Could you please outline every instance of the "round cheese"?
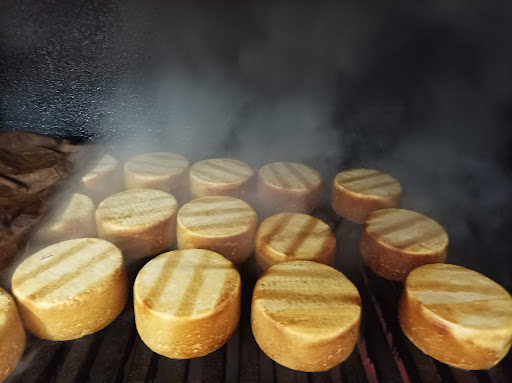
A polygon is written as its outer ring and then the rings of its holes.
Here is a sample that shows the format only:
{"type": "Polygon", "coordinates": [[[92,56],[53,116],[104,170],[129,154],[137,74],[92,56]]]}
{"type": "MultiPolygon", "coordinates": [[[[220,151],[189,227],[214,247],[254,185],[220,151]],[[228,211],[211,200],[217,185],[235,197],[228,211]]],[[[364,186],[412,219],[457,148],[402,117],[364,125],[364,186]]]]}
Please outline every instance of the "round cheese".
{"type": "Polygon", "coordinates": [[[105,154],[94,160],[86,172],[82,177],[80,181],[80,192],[87,195],[98,202],[110,195],[121,190],[121,186],[118,162],[116,158],[108,154],[105,154]]]}
{"type": "Polygon", "coordinates": [[[169,193],[182,200],[187,189],[189,163],[186,158],[178,154],[166,152],[153,152],[138,155],[127,161],[124,168],[125,185],[126,189],[137,189],[142,188],[162,190],[169,193]]]}
{"type": "Polygon", "coordinates": [[[148,262],[139,272],[134,285],[134,304],[136,325],[139,335],[146,345],[155,352],[166,357],[184,359],[203,356],[216,350],[226,343],[236,328],[240,318],[241,279],[236,269],[230,261],[218,254],[209,250],[189,249],[165,253],[148,262]]]}
{"type": "Polygon", "coordinates": [[[96,237],[96,228],[94,216],[95,210],[95,205],[91,198],[85,195],[75,193],[63,199],[62,203],[55,204],[55,210],[50,213],[36,232],[34,236],[35,241],[41,243],[51,243],[60,242],[65,240],[83,237],[96,237]]]}
{"type": "Polygon", "coordinates": [[[263,270],[278,263],[295,260],[306,260],[318,262],[330,265],[334,265],[334,258],[336,250],[336,240],[332,231],[328,225],[320,220],[309,215],[297,213],[282,213],[270,217],[266,219],[260,224],[256,237],[256,258],[259,265],[263,270]]]}
{"type": "Polygon", "coordinates": [[[19,265],[12,278],[12,291],[17,301],[21,316],[27,329],[40,338],[52,340],[65,340],[76,339],[103,329],[117,317],[125,306],[127,295],[127,279],[121,251],[114,245],[104,240],[93,238],[82,238],[61,242],[42,249],[28,258],[19,265]]]}
{"type": "Polygon", "coordinates": [[[361,239],[361,253],[364,260],[376,273],[387,279],[398,281],[403,281],[412,270],[424,264],[444,262],[447,252],[448,236],[444,228],[435,221],[417,212],[401,209],[390,208],[376,211],[367,216],[361,239]]]}
{"type": "Polygon", "coordinates": [[[310,167],[299,163],[287,162],[275,162],[263,166],[258,173],[258,194],[262,209],[271,213],[286,212],[311,213],[317,206],[320,199],[322,178],[320,174],[314,169],[310,167]]]}
{"type": "Polygon", "coordinates": [[[339,215],[350,220],[361,224],[369,214],[374,211],[386,208],[398,207],[401,191],[401,185],[394,177],[376,170],[362,169],[350,169],[338,173],[333,182],[332,195],[332,209],[339,215]]]}
{"type": "Polygon", "coordinates": [[[417,268],[410,273],[406,280],[399,307],[399,316],[402,329],[409,339],[421,350],[428,355],[442,362],[458,368],[473,370],[490,368],[504,358],[512,345],[512,298],[508,292],[494,281],[479,273],[460,266],[445,264],[431,264],[417,268]]]}
{"type": "Polygon", "coordinates": [[[254,289],[251,314],[252,330],[256,341],[260,347],[271,359],[284,366],[295,370],[312,372],[330,369],[343,361],[350,355],[357,341],[361,317],[361,300],[357,289],[342,273],[326,265],[308,261],[291,261],[272,266],[258,281],[254,289]]]}
{"type": "Polygon", "coordinates": [[[0,381],[4,381],[15,368],[23,353],[25,346],[26,337],[22,322],[19,316],[17,308],[14,299],[4,290],[0,288],[0,381]]]}
{"type": "Polygon", "coordinates": [[[187,203],[179,210],[177,218],[177,240],[179,249],[189,249],[193,248],[208,249],[219,253],[234,263],[241,263],[249,257],[254,249],[254,239],[257,226],[257,215],[250,205],[240,199],[224,196],[209,196],[195,199],[187,203]]]}
{"type": "Polygon", "coordinates": [[[249,197],[251,183],[254,173],[250,166],[243,162],[237,160],[226,158],[215,158],[200,161],[194,164],[190,169],[189,181],[190,185],[190,192],[192,197],[215,196],[230,196],[245,199],[249,197]]]}
{"type": "Polygon", "coordinates": [[[96,223],[99,237],[108,240],[120,248],[126,257],[143,257],[153,255],[166,250],[175,243],[176,217],[178,206],[176,199],[170,194],[159,190],[147,189],[133,189],[115,194],[102,201],[96,211],[96,223]]]}

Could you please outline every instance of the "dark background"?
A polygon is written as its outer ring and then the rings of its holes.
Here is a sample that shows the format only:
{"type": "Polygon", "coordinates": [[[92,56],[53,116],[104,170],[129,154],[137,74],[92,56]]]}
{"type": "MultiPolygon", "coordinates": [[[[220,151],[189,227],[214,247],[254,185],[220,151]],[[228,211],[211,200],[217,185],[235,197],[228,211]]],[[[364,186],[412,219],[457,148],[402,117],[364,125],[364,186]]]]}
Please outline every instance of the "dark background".
{"type": "Polygon", "coordinates": [[[131,143],[141,141],[159,148],[168,147],[196,158],[225,153],[244,159],[256,165],[280,158],[313,163],[323,170],[328,184],[333,174],[349,166],[375,167],[391,173],[401,180],[405,191],[403,206],[428,214],[446,227],[452,241],[448,261],[468,266],[485,273],[512,290],[511,199],[510,155],[512,112],[512,4],[506,1],[477,1],[397,2],[384,6],[379,1],[301,4],[242,2],[211,2],[207,5],[193,2],[39,1],[2,1],[0,7],[0,130],[22,129],[49,135],[84,140],[131,143]]]}

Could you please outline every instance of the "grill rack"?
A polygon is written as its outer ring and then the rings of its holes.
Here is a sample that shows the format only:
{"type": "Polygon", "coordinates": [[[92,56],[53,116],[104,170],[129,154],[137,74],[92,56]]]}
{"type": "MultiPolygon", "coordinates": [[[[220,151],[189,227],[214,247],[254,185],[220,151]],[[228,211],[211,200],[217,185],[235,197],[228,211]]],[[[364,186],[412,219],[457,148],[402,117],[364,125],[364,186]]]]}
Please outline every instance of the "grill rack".
{"type": "MultiPolygon", "coordinates": [[[[250,311],[252,290],[258,277],[257,268],[253,257],[239,268],[242,279],[242,308],[240,324],[228,343],[218,350],[206,356],[189,360],[172,360],[154,353],[142,342],[136,331],[131,293],[124,310],[116,320],[104,329],[96,333],[74,341],[56,342],[39,339],[27,333],[27,348],[15,371],[6,379],[6,383],[22,382],[27,383],[43,382],[72,383],[84,382],[177,383],[342,383],[396,383],[512,383],[512,356],[511,352],[496,367],[483,371],[466,371],[448,366],[425,355],[406,338],[400,327],[397,314],[397,303],[402,287],[400,283],[387,281],[374,273],[363,264],[359,252],[359,242],[361,226],[338,218],[328,208],[320,208],[313,215],[329,224],[335,233],[337,241],[336,268],[344,273],[357,287],[362,298],[363,312],[360,334],[355,349],[346,361],[328,371],[317,373],[307,373],[290,370],[272,361],[258,347],[252,335],[250,325],[250,311]]],[[[127,264],[129,280],[132,286],[137,273],[147,260],[139,260],[127,264]]]]}

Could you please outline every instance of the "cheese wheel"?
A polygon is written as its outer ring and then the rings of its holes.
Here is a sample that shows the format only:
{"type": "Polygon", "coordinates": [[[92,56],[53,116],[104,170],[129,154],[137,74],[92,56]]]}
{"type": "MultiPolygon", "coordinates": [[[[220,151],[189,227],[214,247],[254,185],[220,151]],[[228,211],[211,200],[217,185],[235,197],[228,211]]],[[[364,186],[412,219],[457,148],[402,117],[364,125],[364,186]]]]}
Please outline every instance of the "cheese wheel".
{"type": "Polygon", "coordinates": [[[34,236],[35,241],[41,243],[50,243],[60,242],[65,240],[83,237],[96,237],[96,228],[94,216],[95,210],[95,205],[91,198],[85,195],[75,193],[64,199],[62,203],[55,206],[55,210],[45,219],[40,227],[36,232],[34,236]]]}
{"type": "Polygon", "coordinates": [[[504,358],[512,345],[512,297],[503,287],[480,273],[459,266],[447,264],[433,264],[422,266],[412,271],[406,280],[399,307],[399,317],[402,328],[407,337],[421,350],[428,355],[442,362],[458,368],[473,370],[490,368],[504,358]]]}
{"type": "Polygon", "coordinates": [[[226,343],[236,328],[240,318],[241,282],[240,275],[231,262],[217,253],[208,250],[188,249],[165,253],[148,262],[139,272],[134,285],[134,303],[136,326],[141,339],[150,349],[159,354],[171,358],[185,359],[203,356],[216,350],[226,343]]]}
{"type": "Polygon", "coordinates": [[[368,216],[364,225],[361,240],[361,253],[364,260],[376,273],[387,279],[398,281],[403,281],[412,270],[424,264],[445,262],[448,243],[448,236],[444,228],[435,221],[417,212],[401,209],[390,208],[377,211],[372,213],[368,216]]]}
{"type": "Polygon", "coordinates": [[[125,185],[126,189],[135,189],[144,188],[161,190],[172,194],[177,198],[183,200],[187,189],[189,163],[186,158],[178,154],[166,152],[155,152],[137,155],[126,162],[124,169],[125,185]]]}
{"type": "Polygon", "coordinates": [[[401,194],[401,185],[394,177],[376,170],[362,169],[348,169],[337,174],[334,180],[332,190],[332,209],[339,215],[350,220],[361,224],[369,214],[374,211],[386,208],[398,207],[401,194]]]}
{"type": "Polygon", "coordinates": [[[315,209],[319,203],[321,192],[321,175],[314,169],[310,167],[299,163],[287,162],[274,162],[261,167],[258,173],[258,196],[263,209],[271,213],[288,212],[309,213],[315,209]]]}
{"type": "Polygon", "coordinates": [[[96,223],[99,237],[108,240],[119,247],[127,257],[143,257],[153,255],[166,250],[175,243],[176,217],[178,204],[174,196],[163,191],[150,189],[133,189],[115,194],[102,201],[96,211],[96,223]]]}
{"type": "Polygon", "coordinates": [[[260,267],[264,270],[271,266],[282,262],[296,260],[307,260],[322,263],[329,265],[333,265],[336,248],[336,239],[332,231],[328,225],[320,220],[309,215],[297,213],[282,213],[270,217],[266,219],[260,224],[256,236],[256,258],[260,267]]]}
{"type": "Polygon", "coordinates": [[[254,240],[257,227],[257,215],[250,205],[240,199],[224,196],[210,196],[195,199],[187,203],[179,210],[177,218],[177,241],[179,249],[189,249],[193,248],[208,249],[219,253],[234,263],[242,263],[250,256],[254,249],[254,240]]]}
{"type": "Polygon", "coordinates": [[[21,316],[27,329],[40,338],[52,340],[65,340],[76,339],[103,329],[115,319],[124,308],[127,297],[127,279],[121,251],[114,245],[104,240],[95,238],[81,238],[61,242],[42,249],[28,258],[19,265],[12,278],[12,291],[18,303],[21,316]]]}
{"type": "Polygon", "coordinates": [[[0,382],[4,381],[7,377],[15,368],[23,353],[25,346],[25,333],[14,299],[4,290],[0,287],[0,382]]]}
{"type": "Polygon", "coordinates": [[[82,177],[80,181],[80,192],[87,195],[98,202],[110,195],[121,190],[121,186],[120,179],[118,162],[116,158],[108,154],[105,154],[94,160],[86,172],[82,177]]]}
{"type": "Polygon", "coordinates": [[[357,289],[342,273],[326,265],[308,261],[291,261],[272,266],[256,283],[253,294],[251,316],[252,330],[256,341],[265,354],[281,365],[295,370],[313,372],[330,369],[345,360],[351,353],[357,341],[361,317],[361,300],[357,289]]]}
{"type": "Polygon", "coordinates": [[[251,182],[254,172],[248,164],[237,160],[226,158],[215,158],[200,161],[194,164],[190,169],[189,181],[190,185],[190,191],[192,198],[207,196],[230,196],[244,199],[248,198],[250,190],[251,182]]]}

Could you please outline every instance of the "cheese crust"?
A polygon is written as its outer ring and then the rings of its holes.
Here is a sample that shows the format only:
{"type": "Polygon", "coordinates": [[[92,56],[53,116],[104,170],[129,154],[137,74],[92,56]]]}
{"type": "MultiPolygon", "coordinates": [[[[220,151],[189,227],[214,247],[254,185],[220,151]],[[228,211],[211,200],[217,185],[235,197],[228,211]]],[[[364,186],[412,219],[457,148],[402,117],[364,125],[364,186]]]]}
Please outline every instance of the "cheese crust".
{"type": "Polygon", "coordinates": [[[0,287],[0,381],[6,379],[16,366],[22,355],[25,347],[26,337],[22,322],[19,316],[17,308],[14,299],[4,290],[0,287]]]}
{"type": "Polygon", "coordinates": [[[239,273],[230,261],[215,252],[201,249],[187,249],[164,253],[150,261],[139,272],[134,285],[134,305],[137,330],[144,343],[155,352],[170,358],[186,359],[203,356],[220,348],[231,336],[238,324],[240,315],[241,281],[239,273]]]}
{"type": "Polygon", "coordinates": [[[12,277],[12,291],[17,301],[21,316],[26,328],[38,337],[51,340],[65,340],[76,339],[100,330],[105,327],[117,317],[125,306],[127,295],[127,279],[121,251],[114,245],[104,240],[95,238],[80,238],[61,242],[47,247],[35,253],[20,264],[12,277]]]}
{"type": "Polygon", "coordinates": [[[432,264],[419,267],[411,272],[406,280],[399,307],[399,317],[402,328],[407,337],[421,350],[428,355],[442,362],[458,368],[473,370],[490,368],[498,363],[508,352],[512,343],[512,298],[508,292],[498,284],[481,274],[463,267],[449,264],[432,264]]]}
{"type": "Polygon", "coordinates": [[[272,266],[257,282],[253,294],[251,317],[252,330],[256,341],[260,347],[271,359],[284,366],[295,370],[312,372],[330,369],[345,360],[351,353],[357,340],[361,318],[361,299],[355,286],[340,272],[328,266],[319,263],[307,261],[289,261],[272,266]]]}
{"type": "Polygon", "coordinates": [[[401,185],[394,177],[376,170],[364,169],[348,169],[337,174],[333,182],[332,193],[332,208],[337,214],[354,222],[358,223],[362,223],[369,214],[374,211],[386,208],[398,207],[402,191],[401,185]]]}

